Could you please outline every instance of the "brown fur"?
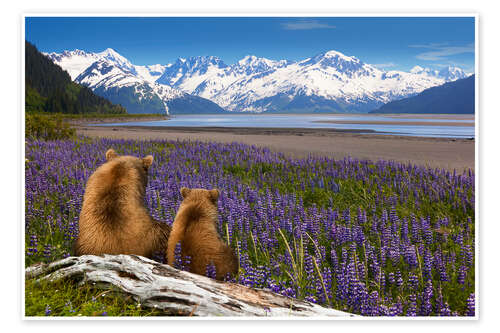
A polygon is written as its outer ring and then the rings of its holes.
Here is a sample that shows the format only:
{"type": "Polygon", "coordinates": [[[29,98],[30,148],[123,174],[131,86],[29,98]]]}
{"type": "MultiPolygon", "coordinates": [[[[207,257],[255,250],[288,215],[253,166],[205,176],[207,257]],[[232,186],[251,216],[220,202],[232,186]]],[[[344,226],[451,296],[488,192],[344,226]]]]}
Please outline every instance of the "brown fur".
{"type": "Polygon", "coordinates": [[[159,222],[151,218],[144,204],[144,199],[147,182],[147,172],[153,161],[153,157],[150,155],[142,159],[131,156],[119,156],[111,149],[106,152],[107,162],[100,166],[89,178],[86,187],[79,222],[79,235],[74,245],[74,251],[76,255],[92,254],[96,255],[105,254],[134,254],[149,257],[156,251],[164,251],[168,241],[168,237],[171,229],[167,224],[159,222]]]}
{"type": "Polygon", "coordinates": [[[216,226],[217,222],[217,208],[216,204],[220,192],[216,189],[211,190],[182,188],[181,193],[184,199],[180,206],[173,224],[167,247],[167,261],[169,265],[173,265],[175,247],[178,242],[181,242],[181,256],[191,256],[190,271],[197,274],[205,275],[207,265],[211,263],[216,266],[216,278],[221,281],[227,273],[236,275],[238,270],[238,261],[232,249],[225,243],[221,239],[217,232],[216,226]]]}

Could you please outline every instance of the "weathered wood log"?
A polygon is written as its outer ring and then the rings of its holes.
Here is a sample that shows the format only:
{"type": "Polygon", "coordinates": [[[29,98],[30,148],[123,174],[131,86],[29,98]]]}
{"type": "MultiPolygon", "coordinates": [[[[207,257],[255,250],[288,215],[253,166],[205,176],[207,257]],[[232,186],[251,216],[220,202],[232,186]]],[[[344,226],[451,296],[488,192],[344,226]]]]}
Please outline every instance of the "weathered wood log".
{"type": "Polygon", "coordinates": [[[55,281],[62,279],[71,279],[80,284],[91,283],[98,285],[115,286],[122,292],[131,296],[143,306],[152,308],[161,309],[168,315],[201,316],[305,316],[336,317],[355,316],[348,313],[324,307],[308,302],[294,299],[261,289],[253,289],[237,284],[217,281],[204,276],[178,270],[168,265],[162,264],[140,256],[130,255],[105,255],[101,256],[86,255],[78,257],[70,257],[48,264],[39,264],[26,268],[25,274],[27,279],[55,281]]]}

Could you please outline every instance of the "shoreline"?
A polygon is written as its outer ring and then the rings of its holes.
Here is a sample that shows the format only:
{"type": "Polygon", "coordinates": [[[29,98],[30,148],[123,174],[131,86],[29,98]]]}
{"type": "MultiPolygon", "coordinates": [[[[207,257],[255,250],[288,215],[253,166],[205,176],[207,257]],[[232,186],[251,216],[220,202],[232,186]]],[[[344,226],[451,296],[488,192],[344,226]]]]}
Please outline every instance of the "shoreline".
{"type": "Polygon", "coordinates": [[[186,127],[108,126],[76,125],[77,134],[92,137],[143,140],[164,140],[213,141],[223,143],[239,142],[260,147],[266,147],[276,152],[283,152],[287,157],[304,158],[310,155],[324,156],[337,159],[348,157],[375,161],[380,160],[390,160],[435,168],[441,168],[460,171],[470,169],[474,170],[475,162],[475,140],[471,138],[441,138],[389,135],[368,133],[364,130],[357,130],[317,129],[263,128],[195,127],[186,127]]]}
{"type": "Polygon", "coordinates": [[[157,116],[145,116],[141,117],[139,116],[135,117],[131,116],[127,117],[123,117],[117,116],[118,117],[101,118],[95,117],[97,118],[71,118],[66,120],[69,124],[79,126],[84,126],[90,124],[97,124],[120,123],[134,122],[145,121],[158,121],[171,119],[169,115],[159,115],[157,116]]]}
{"type": "Polygon", "coordinates": [[[424,121],[386,121],[382,120],[378,121],[367,121],[345,120],[320,120],[314,122],[319,123],[342,124],[352,124],[357,125],[355,124],[384,125],[388,125],[411,126],[443,126],[474,127],[476,123],[472,122],[448,122],[444,121],[440,122],[424,121]]]}

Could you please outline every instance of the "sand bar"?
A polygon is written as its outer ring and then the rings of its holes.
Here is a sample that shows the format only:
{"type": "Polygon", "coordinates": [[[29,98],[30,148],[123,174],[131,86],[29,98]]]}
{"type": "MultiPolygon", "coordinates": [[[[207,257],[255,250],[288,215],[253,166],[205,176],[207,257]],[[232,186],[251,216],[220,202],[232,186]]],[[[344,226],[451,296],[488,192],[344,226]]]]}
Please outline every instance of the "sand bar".
{"type": "Polygon", "coordinates": [[[475,139],[427,138],[372,134],[360,134],[353,130],[315,129],[252,128],[183,127],[164,127],[112,126],[102,127],[79,125],[76,133],[92,137],[98,137],[147,140],[154,139],[215,141],[224,143],[237,142],[253,145],[267,147],[274,151],[282,152],[289,156],[299,158],[306,157],[310,154],[325,156],[339,159],[349,156],[354,158],[376,160],[382,159],[428,166],[434,168],[456,169],[460,171],[470,169],[474,170],[475,152],[475,139]]]}
{"type": "Polygon", "coordinates": [[[469,127],[473,127],[476,125],[472,122],[449,122],[441,121],[443,122],[421,121],[386,121],[382,120],[378,121],[369,121],[347,120],[325,120],[321,121],[314,121],[320,123],[343,124],[367,124],[388,125],[411,126],[452,126],[469,127]]]}
{"type": "Polygon", "coordinates": [[[437,119],[460,120],[475,120],[475,114],[367,114],[370,116],[374,116],[394,118],[403,118],[424,119],[437,119]]]}

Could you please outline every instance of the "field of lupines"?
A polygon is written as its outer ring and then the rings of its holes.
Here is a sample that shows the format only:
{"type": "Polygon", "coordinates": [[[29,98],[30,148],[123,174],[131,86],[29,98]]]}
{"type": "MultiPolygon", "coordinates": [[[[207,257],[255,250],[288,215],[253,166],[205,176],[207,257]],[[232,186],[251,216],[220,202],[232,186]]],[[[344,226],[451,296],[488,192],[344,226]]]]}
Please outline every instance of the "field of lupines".
{"type": "Polygon", "coordinates": [[[27,265],[42,261],[49,262],[70,255],[72,243],[78,232],[78,219],[86,181],[95,169],[104,162],[106,149],[113,148],[120,154],[140,156],[154,155],[147,191],[147,205],[154,218],[171,224],[182,199],[179,191],[181,187],[219,188],[219,231],[224,240],[230,243],[239,257],[240,270],[235,282],[248,286],[268,289],[284,295],[367,316],[473,316],[475,312],[475,181],[473,171],[459,173],[391,162],[315,157],[292,159],[265,149],[237,143],[229,144],[169,141],[137,141],[79,138],[75,140],[49,141],[28,140],[26,144],[25,259],[27,265]]]}

